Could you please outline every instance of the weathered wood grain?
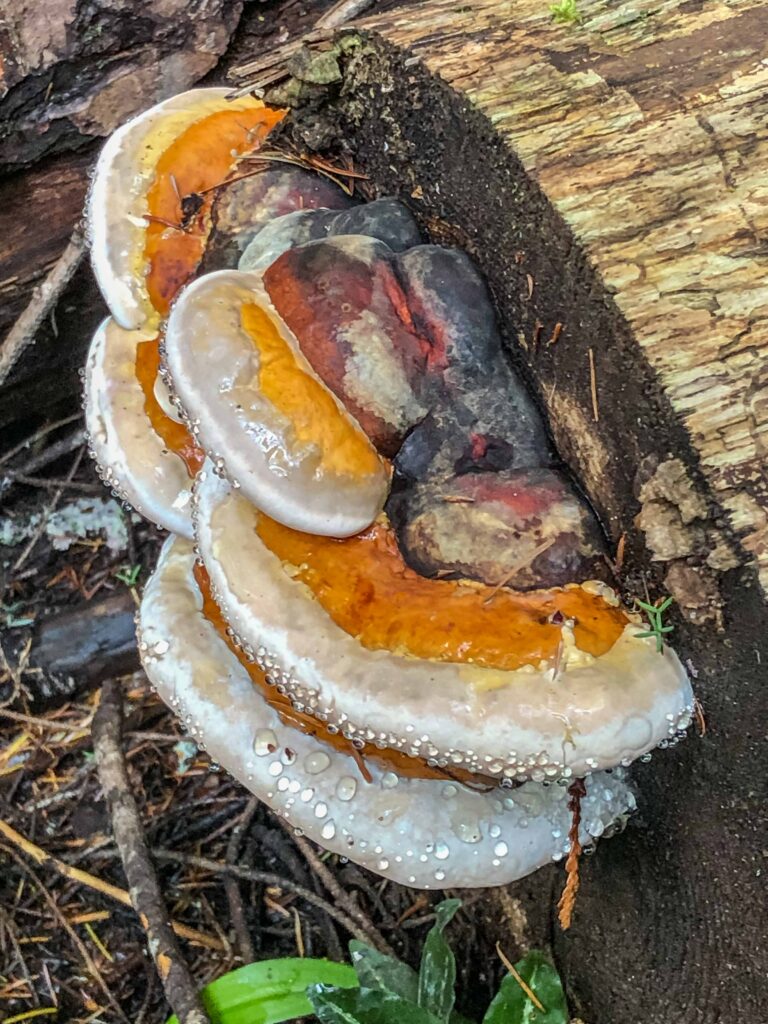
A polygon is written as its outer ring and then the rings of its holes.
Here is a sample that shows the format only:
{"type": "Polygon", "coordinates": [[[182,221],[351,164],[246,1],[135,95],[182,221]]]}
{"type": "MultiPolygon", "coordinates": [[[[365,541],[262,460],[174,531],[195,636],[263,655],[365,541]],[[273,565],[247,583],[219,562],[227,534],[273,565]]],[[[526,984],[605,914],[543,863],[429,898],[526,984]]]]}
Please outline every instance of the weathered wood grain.
{"type": "MultiPolygon", "coordinates": [[[[673,592],[685,618],[675,617],[674,645],[689,666],[707,717],[707,732],[637,768],[639,810],[623,836],[611,840],[586,864],[573,930],[563,936],[553,921],[548,933],[576,1013],[590,1024],[716,1024],[729,1019],[763,1021],[768,1003],[768,971],[763,920],[767,790],[764,724],[768,714],[768,612],[756,571],[765,579],[763,467],[758,453],[765,422],[760,364],[766,348],[763,289],[765,259],[759,208],[766,168],[763,73],[768,6],[756,4],[580,2],[584,25],[556,26],[539,0],[457,5],[431,0],[412,11],[395,11],[364,23],[370,27],[338,52],[344,78],[325,100],[298,109],[286,129],[296,143],[344,148],[378,193],[396,194],[412,207],[433,239],[461,245],[477,261],[491,285],[513,357],[546,407],[557,447],[584,486],[614,544],[625,535],[619,583],[626,597],[673,592]]],[[[550,905],[551,871],[528,880],[540,904],[550,905]]],[[[489,949],[503,934],[488,928],[489,949]]]]}
{"type": "MultiPolygon", "coordinates": [[[[579,4],[581,24],[557,26],[540,0],[479,0],[467,5],[431,0],[416,18],[400,11],[368,22],[387,39],[409,49],[487,115],[570,226],[609,289],[691,438],[705,475],[747,552],[757,563],[763,588],[768,588],[768,68],[768,7],[758,0],[724,3],[588,0],[579,4]]],[[[550,404],[555,418],[561,413],[555,395],[550,404]]],[[[556,382],[556,365],[546,376],[556,382]]]]}

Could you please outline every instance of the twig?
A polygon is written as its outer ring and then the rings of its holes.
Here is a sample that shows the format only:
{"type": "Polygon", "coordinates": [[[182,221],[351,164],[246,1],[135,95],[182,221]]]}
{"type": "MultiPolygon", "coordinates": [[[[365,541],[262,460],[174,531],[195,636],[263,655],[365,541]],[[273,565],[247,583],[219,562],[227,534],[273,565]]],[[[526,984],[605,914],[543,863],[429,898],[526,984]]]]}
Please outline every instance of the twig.
{"type": "MultiPolygon", "coordinates": [[[[245,964],[255,961],[255,952],[248,928],[238,882],[235,877],[229,875],[224,878],[224,886],[230,910],[230,914],[241,959],[245,964]]],[[[238,855],[242,836],[246,831],[260,803],[257,797],[251,797],[237,824],[233,830],[226,849],[225,860],[227,864],[234,864],[238,855]]]]}
{"type": "MultiPolygon", "coordinates": [[[[11,569],[13,574],[18,573],[41,537],[48,523],[50,517],[62,497],[63,488],[57,488],[42,514],[39,525],[11,569]]],[[[82,446],[78,452],[67,476],[68,481],[75,475],[82,459],[84,451],[82,446]]]]}
{"type": "MultiPolygon", "coordinates": [[[[130,895],[127,891],[60,860],[26,838],[5,821],[0,818],[0,833],[40,866],[54,869],[69,880],[98,892],[128,907],[133,907],[130,895]]],[[[222,944],[204,933],[173,920],[172,925],[174,931],[178,936],[196,944],[215,951],[222,951],[222,944]]]]}
{"type": "Polygon", "coordinates": [[[316,30],[326,29],[334,29],[357,17],[366,11],[369,7],[373,6],[374,0],[341,0],[318,18],[314,26],[316,30]]]}
{"type": "Polygon", "coordinates": [[[367,944],[371,944],[371,937],[346,913],[302,885],[275,873],[258,870],[238,865],[230,865],[203,857],[162,848],[154,848],[151,853],[158,861],[170,861],[197,867],[216,874],[230,874],[238,878],[280,888],[293,893],[325,912],[340,924],[354,937],[367,944]]]}
{"type": "Polygon", "coordinates": [[[54,308],[58,300],[77,269],[85,253],[86,243],[82,229],[78,226],[74,231],[66,248],[42,282],[33,289],[29,302],[8,333],[0,349],[0,385],[4,382],[19,357],[28,346],[34,343],[37,332],[43,321],[54,308]]]}
{"type": "Polygon", "coordinates": [[[5,909],[0,907],[0,920],[3,924],[14,952],[17,961],[30,990],[33,1003],[35,1007],[39,1007],[40,1003],[36,986],[34,984],[16,935],[15,924],[11,916],[7,913],[5,909]]]}
{"type": "MultiPolygon", "coordinates": [[[[4,495],[14,484],[20,476],[33,476],[39,470],[54,461],[74,451],[85,443],[86,437],[84,430],[78,429],[52,445],[47,447],[27,461],[23,466],[12,469],[6,469],[3,476],[0,480],[0,498],[4,495]]],[[[71,482],[68,478],[67,483],[71,482]]]]}
{"type": "Polygon", "coordinates": [[[100,484],[70,480],[56,479],[28,476],[11,470],[8,474],[16,483],[43,489],[53,489],[57,487],[93,496],[105,494],[104,486],[100,484]]]}
{"type": "Polygon", "coordinates": [[[61,427],[82,419],[83,415],[81,410],[63,419],[47,424],[0,456],[0,465],[3,465],[9,461],[26,448],[29,448],[48,434],[61,427]]]}
{"type": "Polygon", "coordinates": [[[148,937],[148,946],[164,988],[166,997],[181,1024],[209,1024],[198,990],[185,962],[173,931],[154,868],[145,843],[139,811],[130,789],[122,745],[122,690],[119,681],[109,679],[103,686],[100,704],[94,716],[92,729],[95,756],[101,782],[110,810],[114,835],[129,885],[132,901],[148,937]]]}
{"type": "Polygon", "coordinates": [[[65,719],[45,718],[34,716],[4,708],[0,712],[0,719],[4,718],[10,720],[32,725],[41,728],[53,731],[81,731],[87,729],[90,725],[91,718],[89,714],[79,722],[75,722],[65,719]]]}
{"type": "Polygon", "coordinates": [[[278,819],[285,830],[290,836],[313,872],[336,902],[340,906],[364,929],[368,937],[368,941],[380,951],[391,956],[397,955],[375,927],[370,919],[345,890],[315,852],[309,842],[302,836],[296,834],[292,826],[282,819],[278,819]]]}

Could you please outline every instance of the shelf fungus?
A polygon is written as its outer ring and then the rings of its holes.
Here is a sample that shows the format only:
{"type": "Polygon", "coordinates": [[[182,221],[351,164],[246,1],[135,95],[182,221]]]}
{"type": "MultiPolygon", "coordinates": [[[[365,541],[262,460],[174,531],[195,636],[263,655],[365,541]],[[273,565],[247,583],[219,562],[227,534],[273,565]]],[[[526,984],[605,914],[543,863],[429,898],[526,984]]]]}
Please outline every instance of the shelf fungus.
{"type": "Polygon", "coordinates": [[[423,242],[409,210],[391,198],[362,203],[292,154],[287,162],[253,159],[283,113],[211,88],[183,94],[140,116],[113,135],[99,160],[88,209],[94,268],[111,314],[94,336],[86,372],[86,410],[92,450],[106,482],[169,533],[139,612],[140,650],[148,677],[214,758],[293,825],[325,847],[404,884],[425,888],[506,883],[572,851],[576,829],[582,847],[614,829],[635,807],[626,767],[684,734],[694,709],[690,684],[677,656],[622,605],[610,585],[599,525],[553,452],[539,413],[504,353],[487,288],[465,253],[423,242]]]}

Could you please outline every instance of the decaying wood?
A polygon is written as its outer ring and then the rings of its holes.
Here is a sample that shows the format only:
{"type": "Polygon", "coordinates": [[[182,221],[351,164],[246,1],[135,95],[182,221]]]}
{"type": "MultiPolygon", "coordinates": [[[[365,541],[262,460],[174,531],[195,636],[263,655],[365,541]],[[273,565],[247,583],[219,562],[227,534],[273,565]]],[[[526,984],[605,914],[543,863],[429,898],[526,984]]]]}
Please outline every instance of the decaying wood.
{"type": "Polygon", "coordinates": [[[64,251],[42,283],[33,290],[29,303],[0,346],[0,386],[3,383],[23,351],[34,342],[37,331],[45,318],[50,314],[83,258],[85,251],[85,239],[82,229],[76,229],[64,251]]]}
{"type": "Polygon", "coordinates": [[[106,679],[136,671],[139,665],[135,633],[135,602],[127,589],[121,593],[98,601],[91,601],[43,620],[33,631],[32,642],[26,661],[24,684],[36,707],[47,706],[91,689],[106,679]]]}
{"type": "MultiPolygon", "coordinates": [[[[514,360],[547,410],[557,446],[590,497],[621,563],[618,584],[627,599],[671,593],[677,601],[672,642],[688,666],[707,717],[707,733],[634,769],[641,808],[626,830],[582,863],[578,910],[569,932],[550,931],[575,1011],[593,1024],[641,1020],[645,1024],[716,1024],[731,1016],[760,1020],[768,1000],[768,961],[754,907],[764,899],[766,751],[754,723],[768,719],[768,612],[758,576],[767,584],[768,503],[764,460],[768,410],[765,206],[761,198],[768,165],[768,72],[763,62],[768,6],[758,0],[724,3],[579,0],[580,24],[557,24],[539,0],[479,0],[467,5],[431,0],[414,11],[396,10],[370,19],[338,49],[343,78],[320,104],[293,111],[289,137],[308,148],[320,136],[351,156],[380,194],[395,194],[411,206],[432,239],[469,250],[491,284],[514,360]]],[[[552,906],[552,874],[541,872],[536,902],[552,906]]]]}
{"type": "Polygon", "coordinates": [[[6,5],[0,33],[0,48],[4,58],[0,66],[0,173],[61,150],[81,147],[86,139],[103,137],[139,110],[189,87],[214,67],[225,50],[240,17],[243,2],[166,0],[163,4],[123,3],[100,8],[82,0],[47,0],[43,5],[31,0],[6,5]]]}
{"type": "MultiPolygon", "coordinates": [[[[421,56],[428,68],[455,87],[486,115],[567,223],[626,320],[673,409],[687,430],[706,480],[747,554],[757,564],[763,588],[768,588],[768,294],[767,210],[762,195],[768,161],[768,69],[764,63],[768,9],[762,0],[684,4],[595,0],[579,3],[580,23],[558,26],[539,0],[480,0],[469,5],[433,0],[415,18],[399,12],[368,22],[389,39],[421,56]]],[[[577,439],[566,446],[584,462],[620,457],[621,443],[605,422],[592,429],[559,391],[558,350],[531,360],[554,423],[577,439]]],[[[715,570],[748,560],[719,545],[716,531],[707,531],[708,560],[715,570]]],[[[590,345],[566,308],[564,344],[590,345]]],[[[532,308],[519,327],[528,332],[536,314],[532,308]]],[[[652,432],[656,424],[646,421],[639,428],[652,432]]]]}
{"type": "Polygon", "coordinates": [[[176,939],[144,837],[140,814],[130,788],[122,745],[122,690],[119,681],[109,680],[104,685],[100,704],[93,721],[92,730],[96,760],[102,785],[110,810],[115,840],[129,885],[132,902],[147,933],[148,945],[169,1002],[181,1024],[210,1024],[199,995],[176,939]]]}

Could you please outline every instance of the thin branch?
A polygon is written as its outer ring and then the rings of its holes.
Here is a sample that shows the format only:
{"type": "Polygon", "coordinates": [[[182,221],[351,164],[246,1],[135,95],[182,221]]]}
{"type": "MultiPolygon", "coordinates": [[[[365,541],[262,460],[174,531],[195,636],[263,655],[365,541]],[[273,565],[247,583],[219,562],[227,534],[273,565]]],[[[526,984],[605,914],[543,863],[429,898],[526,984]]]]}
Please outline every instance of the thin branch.
{"type": "Polygon", "coordinates": [[[83,230],[78,226],[74,231],[64,251],[42,282],[33,289],[28,305],[20,315],[10,330],[0,348],[0,385],[4,382],[13,367],[25,349],[34,343],[39,327],[55,306],[78,267],[85,253],[86,242],[83,230]]]}
{"type": "Polygon", "coordinates": [[[76,421],[82,420],[83,416],[83,412],[79,411],[57,421],[45,425],[0,456],[0,466],[5,464],[26,448],[30,448],[48,434],[62,427],[76,421]]]}
{"type": "Polygon", "coordinates": [[[86,441],[85,430],[78,429],[55,443],[46,447],[20,467],[6,469],[0,479],[0,498],[4,495],[21,476],[29,477],[34,475],[37,471],[54,461],[81,447],[86,441]]]}
{"type": "MultiPolygon", "coordinates": [[[[240,956],[244,963],[252,963],[255,959],[255,952],[246,921],[244,909],[237,878],[227,874],[224,879],[224,886],[229,906],[232,923],[240,956]]],[[[227,864],[234,864],[238,856],[242,836],[247,830],[251,821],[259,806],[259,798],[251,797],[239,820],[233,829],[227,846],[225,858],[227,864]]]]}
{"type": "Polygon", "coordinates": [[[350,894],[346,892],[332,873],[326,866],[306,839],[296,833],[293,827],[282,819],[278,819],[285,830],[289,834],[307,862],[310,868],[339,906],[343,908],[365,931],[371,944],[387,955],[396,956],[395,952],[381,935],[367,915],[357,904],[350,894]]]}
{"type": "Polygon", "coordinates": [[[96,496],[105,495],[104,485],[100,484],[69,480],[27,476],[10,470],[9,475],[13,478],[14,482],[37,488],[52,490],[58,487],[87,495],[96,496]]]}
{"type": "Polygon", "coordinates": [[[164,988],[166,997],[181,1024],[209,1024],[197,987],[189,971],[173,931],[154,868],[145,841],[138,807],[130,789],[122,743],[122,688],[117,680],[108,680],[103,686],[100,704],[94,716],[92,730],[96,760],[102,785],[110,810],[114,835],[128,882],[133,904],[148,937],[148,946],[164,988]]]}
{"type": "Polygon", "coordinates": [[[230,865],[203,857],[162,848],[154,848],[151,853],[158,861],[169,861],[197,867],[215,874],[230,874],[238,878],[277,887],[295,894],[325,912],[340,924],[354,937],[367,944],[372,944],[372,939],[349,915],[307,888],[289,879],[272,872],[268,872],[237,865],[230,865]]]}
{"type": "MultiPolygon", "coordinates": [[[[55,491],[42,514],[40,523],[13,566],[11,571],[14,575],[18,573],[45,531],[51,516],[55,510],[63,494],[63,490],[60,486],[55,491]]],[[[82,460],[84,450],[81,446],[67,475],[67,480],[71,480],[76,473],[82,460]]]]}

